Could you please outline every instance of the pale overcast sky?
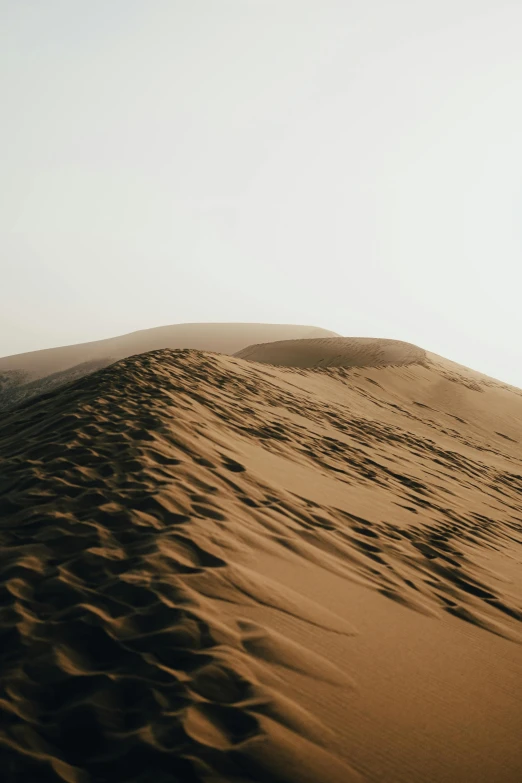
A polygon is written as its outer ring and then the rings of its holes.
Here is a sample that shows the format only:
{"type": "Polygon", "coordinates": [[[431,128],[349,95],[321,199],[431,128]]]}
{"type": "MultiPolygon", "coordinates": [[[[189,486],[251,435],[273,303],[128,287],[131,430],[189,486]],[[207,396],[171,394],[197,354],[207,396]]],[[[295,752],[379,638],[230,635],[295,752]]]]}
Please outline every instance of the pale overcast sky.
{"type": "Polygon", "coordinates": [[[0,0],[1,101],[0,244],[0,355],[108,337],[142,328],[187,321],[246,321],[308,323],[346,334],[404,339],[522,387],[522,0],[155,0],[0,0]]]}

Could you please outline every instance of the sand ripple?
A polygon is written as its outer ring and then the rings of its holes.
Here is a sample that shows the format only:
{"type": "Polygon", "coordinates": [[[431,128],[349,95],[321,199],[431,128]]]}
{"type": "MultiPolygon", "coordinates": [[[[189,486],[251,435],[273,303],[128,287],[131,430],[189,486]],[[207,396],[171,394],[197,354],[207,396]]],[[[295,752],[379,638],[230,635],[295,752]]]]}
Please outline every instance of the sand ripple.
{"type": "Polygon", "coordinates": [[[108,781],[240,781],[332,783],[361,779],[357,772],[334,752],[329,731],[298,703],[283,696],[278,688],[288,670],[350,692],[357,677],[250,617],[248,607],[262,607],[324,634],[351,636],[358,631],[347,621],[257,571],[256,558],[263,552],[304,562],[361,583],[395,601],[436,618],[449,614],[515,642],[520,640],[521,601],[477,560],[477,551],[521,545],[522,479],[514,445],[500,437],[488,444],[490,463],[464,426],[447,435],[430,437],[429,415],[413,405],[404,409],[376,389],[377,377],[363,380],[334,369],[319,377],[333,390],[330,403],[314,395],[300,371],[277,371],[243,361],[191,351],[159,351],[126,360],[6,414],[0,422],[1,467],[0,494],[0,762],[8,783],[59,781],[97,783],[108,781]],[[379,513],[362,514],[350,504],[354,486],[374,500],[379,513]],[[282,471],[290,463],[303,477],[299,492],[282,471]],[[305,477],[331,481],[318,500],[305,477]],[[376,415],[358,415],[356,400],[362,396],[376,415]]]}

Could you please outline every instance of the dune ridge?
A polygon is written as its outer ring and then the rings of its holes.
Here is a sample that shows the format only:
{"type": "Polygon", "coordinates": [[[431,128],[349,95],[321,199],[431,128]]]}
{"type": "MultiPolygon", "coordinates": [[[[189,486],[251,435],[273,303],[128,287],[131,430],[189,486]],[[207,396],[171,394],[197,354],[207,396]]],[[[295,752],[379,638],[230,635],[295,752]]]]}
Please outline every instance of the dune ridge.
{"type": "MultiPolygon", "coordinates": [[[[501,742],[457,738],[431,750],[414,716],[403,743],[418,747],[418,768],[398,757],[393,733],[357,739],[361,672],[348,665],[369,605],[381,600],[400,638],[402,623],[423,623],[471,638],[470,662],[477,646],[492,644],[505,657],[506,678],[515,677],[521,639],[522,587],[514,572],[522,550],[521,399],[504,388],[477,388],[445,377],[437,363],[408,350],[417,359],[381,366],[391,355],[371,344],[366,363],[357,367],[281,368],[193,350],[158,351],[126,359],[20,406],[0,418],[1,477],[0,484],[0,761],[10,783],[29,780],[98,783],[105,781],[237,781],[334,783],[354,780],[413,781],[427,768],[433,781],[460,780],[518,780],[522,762],[514,740],[522,726],[520,688],[483,684],[483,702],[496,705],[506,689],[501,742]],[[346,596],[338,610],[325,598],[309,596],[308,584],[319,584],[326,573],[346,596]],[[335,694],[330,721],[315,692],[335,694]],[[513,563],[512,571],[499,572],[496,560],[513,563]],[[373,749],[377,742],[388,750],[383,760],[373,749]]],[[[436,698],[423,674],[407,673],[435,709],[436,698]]]]}
{"type": "Polygon", "coordinates": [[[426,357],[426,351],[412,344],[397,340],[376,338],[353,338],[336,336],[272,341],[274,342],[251,345],[235,353],[238,358],[280,366],[309,368],[332,367],[372,367],[399,366],[423,362],[426,357]]]}
{"type": "Polygon", "coordinates": [[[290,324],[239,323],[186,323],[151,328],[96,341],[29,352],[0,358],[0,372],[15,371],[25,373],[29,381],[54,373],[63,371],[87,361],[118,360],[131,355],[164,349],[192,349],[231,354],[254,342],[268,342],[275,339],[282,339],[335,336],[334,332],[319,327],[290,324]]]}
{"type": "Polygon", "coordinates": [[[227,354],[232,354],[257,340],[266,341],[286,338],[331,336],[336,333],[317,327],[285,324],[226,323],[188,323],[152,328],[98,341],[36,351],[0,358],[0,412],[53,388],[57,388],[125,357],[160,349],[194,349],[227,354]]]}

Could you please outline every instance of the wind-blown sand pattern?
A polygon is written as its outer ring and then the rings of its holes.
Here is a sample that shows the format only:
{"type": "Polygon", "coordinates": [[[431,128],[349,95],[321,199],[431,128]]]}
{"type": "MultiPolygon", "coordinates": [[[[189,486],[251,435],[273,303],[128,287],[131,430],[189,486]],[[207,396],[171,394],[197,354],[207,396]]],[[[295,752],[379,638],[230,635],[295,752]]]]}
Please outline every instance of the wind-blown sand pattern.
{"type": "Polygon", "coordinates": [[[255,346],[242,353],[267,364],[192,350],[158,351],[126,359],[3,415],[0,421],[0,765],[8,783],[63,781],[70,783],[208,781],[300,783],[443,781],[516,783],[522,776],[522,468],[522,392],[403,343],[376,341],[329,342],[321,359],[319,340],[295,341],[292,367],[274,367],[267,347],[255,346]]]}

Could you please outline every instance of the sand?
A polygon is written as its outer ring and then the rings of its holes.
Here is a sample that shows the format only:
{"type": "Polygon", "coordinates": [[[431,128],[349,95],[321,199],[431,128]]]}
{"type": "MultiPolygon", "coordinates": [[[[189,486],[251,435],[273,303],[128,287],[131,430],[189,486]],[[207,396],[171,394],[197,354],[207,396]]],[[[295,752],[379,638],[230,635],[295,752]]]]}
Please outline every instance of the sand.
{"type": "Polygon", "coordinates": [[[280,340],[247,346],[234,354],[238,357],[252,361],[280,366],[309,368],[332,367],[377,367],[413,364],[422,361],[426,356],[426,351],[414,345],[399,340],[371,338],[349,338],[336,336],[310,339],[300,339],[280,340]]]}
{"type": "Polygon", "coordinates": [[[62,372],[85,362],[105,361],[109,363],[132,355],[166,348],[175,349],[184,349],[188,348],[228,354],[232,354],[256,342],[263,343],[276,340],[338,336],[334,332],[313,326],[285,324],[230,323],[190,323],[170,325],[143,330],[103,340],[29,352],[0,358],[0,374],[6,372],[22,372],[31,380],[62,372]]]}
{"type": "Polygon", "coordinates": [[[128,356],[164,348],[177,349],[189,348],[227,354],[233,354],[257,341],[263,342],[285,339],[333,337],[335,333],[318,327],[281,324],[231,323],[189,323],[153,328],[98,341],[31,352],[0,358],[0,411],[6,410],[31,398],[64,385],[128,356]]]}
{"type": "Polygon", "coordinates": [[[522,780],[522,469],[522,392],[411,346],[390,341],[311,340],[247,349],[245,358],[182,350],[162,350],[128,358],[0,416],[0,766],[8,783],[64,781],[71,783],[209,781],[336,783],[365,780],[385,783],[514,783],[522,780]]]}

